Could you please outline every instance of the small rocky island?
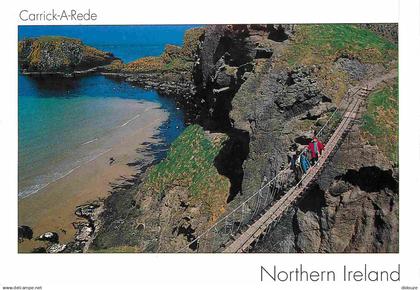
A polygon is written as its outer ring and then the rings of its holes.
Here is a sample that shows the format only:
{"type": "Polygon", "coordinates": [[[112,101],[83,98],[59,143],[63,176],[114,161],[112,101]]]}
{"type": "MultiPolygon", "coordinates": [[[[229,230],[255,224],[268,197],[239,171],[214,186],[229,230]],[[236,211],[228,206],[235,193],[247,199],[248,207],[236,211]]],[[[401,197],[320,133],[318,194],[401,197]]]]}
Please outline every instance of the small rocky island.
{"type": "Polygon", "coordinates": [[[72,76],[75,74],[83,74],[95,71],[101,67],[110,64],[118,59],[111,53],[102,51],[92,47],[83,44],[81,40],[57,36],[43,36],[45,37],[31,38],[20,41],[18,45],[18,60],[20,68],[24,74],[53,74],[67,76],[72,76]]]}

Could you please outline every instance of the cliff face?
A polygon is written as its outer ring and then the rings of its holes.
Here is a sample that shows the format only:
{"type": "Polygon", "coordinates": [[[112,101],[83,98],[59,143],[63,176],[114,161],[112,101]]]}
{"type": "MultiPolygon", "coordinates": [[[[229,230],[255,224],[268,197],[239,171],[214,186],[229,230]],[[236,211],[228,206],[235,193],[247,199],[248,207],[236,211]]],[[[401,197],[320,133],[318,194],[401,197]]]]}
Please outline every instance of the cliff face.
{"type": "Polygon", "coordinates": [[[104,52],[89,46],[84,45],[80,40],[62,37],[57,37],[49,36],[47,37],[31,38],[20,41],[18,45],[18,58],[20,68],[26,73],[46,73],[69,74],[79,71],[84,71],[89,70],[112,63],[116,58],[110,53],[104,52]]]}
{"type": "MultiPolygon", "coordinates": [[[[266,179],[271,179],[281,170],[288,166],[288,152],[294,148],[307,145],[313,132],[320,129],[349,88],[367,79],[384,74],[397,65],[397,50],[395,45],[368,30],[350,25],[217,25],[206,27],[198,41],[191,73],[190,93],[179,99],[190,121],[203,129],[204,134],[181,135],[176,146],[198,148],[201,156],[213,156],[193,163],[180,159],[177,164],[177,174],[183,178],[172,178],[170,172],[164,172],[163,167],[171,168],[171,154],[159,165],[146,172],[143,177],[143,183],[136,192],[134,203],[127,205],[127,210],[137,213],[130,217],[125,242],[141,245],[140,251],[176,251],[191,241],[221,215],[230,210],[257,190],[266,179]],[[202,195],[194,193],[197,186],[190,186],[200,180],[207,180],[204,172],[210,172],[219,181],[200,184],[202,195]],[[152,184],[155,177],[165,186],[158,188],[146,186],[152,184]],[[197,146],[205,143],[203,136],[215,146],[197,146]],[[228,185],[212,189],[213,184],[228,185]],[[196,168],[204,164],[203,172],[196,168]]],[[[398,161],[396,154],[398,140],[396,136],[398,104],[395,80],[379,89],[384,91],[368,97],[360,119],[305,197],[283,217],[262,243],[257,244],[252,251],[294,252],[398,252],[398,161]]],[[[115,230],[108,226],[99,235],[97,247],[120,246],[124,244],[100,243],[115,230]]],[[[296,181],[289,173],[284,191],[296,181]]]]}
{"type": "Polygon", "coordinates": [[[394,168],[391,162],[374,146],[367,144],[361,137],[361,128],[356,125],[343,142],[341,146],[329,164],[301,201],[295,207],[291,208],[285,216],[281,218],[277,225],[253,250],[257,252],[368,252],[398,252],[399,223],[398,171],[394,168]]]}

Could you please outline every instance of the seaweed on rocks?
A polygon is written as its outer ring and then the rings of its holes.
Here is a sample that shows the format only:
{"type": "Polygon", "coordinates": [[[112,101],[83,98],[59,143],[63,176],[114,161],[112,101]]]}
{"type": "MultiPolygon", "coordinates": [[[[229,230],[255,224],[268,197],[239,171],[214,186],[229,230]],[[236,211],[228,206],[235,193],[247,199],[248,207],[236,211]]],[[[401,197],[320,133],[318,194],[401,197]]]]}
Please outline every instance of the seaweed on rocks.
{"type": "Polygon", "coordinates": [[[100,222],[99,226],[94,235],[88,250],[93,251],[99,251],[114,248],[127,246],[136,247],[139,243],[142,237],[142,229],[145,226],[138,223],[138,218],[141,214],[141,210],[134,200],[138,188],[142,181],[146,169],[164,159],[169,146],[168,138],[172,138],[169,133],[171,127],[168,120],[160,126],[159,132],[153,137],[158,142],[147,143],[143,143],[140,151],[144,154],[144,158],[135,161],[128,164],[136,167],[137,173],[121,182],[113,184],[111,193],[103,202],[103,209],[98,218],[100,222]]]}

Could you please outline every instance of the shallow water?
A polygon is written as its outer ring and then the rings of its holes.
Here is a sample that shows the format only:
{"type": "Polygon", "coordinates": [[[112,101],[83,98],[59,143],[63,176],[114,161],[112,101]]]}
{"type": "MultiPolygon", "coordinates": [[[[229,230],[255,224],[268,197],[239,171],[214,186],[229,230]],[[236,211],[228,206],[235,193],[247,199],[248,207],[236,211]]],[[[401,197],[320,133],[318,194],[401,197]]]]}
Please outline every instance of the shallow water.
{"type": "MultiPolygon", "coordinates": [[[[124,138],[124,130],[129,130],[129,124],[140,117],[145,107],[141,102],[152,102],[162,109],[169,112],[169,119],[165,126],[165,142],[169,143],[177,137],[184,128],[182,112],[177,109],[173,100],[160,96],[154,91],[146,91],[124,82],[117,81],[101,76],[90,76],[66,79],[49,77],[41,78],[33,78],[19,74],[18,107],[19,130],[18,135],[19,144],[18,157],[19,196],[24,197],[35,193],[53,182],[70,174],[80,166],[104,154],[113,147],[119,138],[124,138]]],[[[19,39],[42,35],[61,35],[80,38],[87,44],[112,52],[125,61],[130,61],[143,56],[160,54],[168,43],[182,45],[183,33],[191,26],[113,26],[109,27],[95,26],[20,26],[19,31],[19,39]]]]}

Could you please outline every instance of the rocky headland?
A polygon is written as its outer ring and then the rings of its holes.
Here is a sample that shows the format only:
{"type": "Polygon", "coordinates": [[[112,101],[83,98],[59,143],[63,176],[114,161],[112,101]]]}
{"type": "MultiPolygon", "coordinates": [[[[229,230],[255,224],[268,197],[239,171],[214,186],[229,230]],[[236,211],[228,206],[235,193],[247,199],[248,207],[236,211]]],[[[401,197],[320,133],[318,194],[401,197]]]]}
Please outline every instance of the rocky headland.
{"type": "MultiPolygon", "coordinates": [[[[175,252],[190,242],[223,215],[256,191],[265,180],[272,178],[289,165],[288,152],[294,148],[308,144],[313,131],[319,130],[351,87],[371,78],[383,75],[397,67],[396,25],[372,25],[367,26],[345,25],[213,25],[191,30],[186,33],[183,47],[167,46],[162,55],[125,64],[117,60],[99,70],[103,74],[125,80],[175,98],[186,114],[186,123],[191,124],[171,146],[165,156],[148,165],[131,186],[121,189],[108,197],[98,218],[102,222],[89,245],[89,251],[175,252]]],[[[258,252],[398,252],[398,131],[398,79],[381,83],[365,100],[359,119],[323,172],[302,200],[293,206],[266,238],[251,250],[258,252]]],[[[88,231],[81,224],[81,235],[88,231]]],[[[295,182],[291,175],[289,186],[295,182]]]]}
{"type": "Polygon", "coordinates": [[[194,93],[193,88],[193,69],[197,60],[196,56],[199,48],[200,40],[203,36],[204,32],[204,28],[194,28],[186,31],[182,47],[167,44],[161,56],[145,57],[128,63],[116,62],[104,68],[102,74],[107,76],[121,79],[138,85],[146,89],[152,89],[157,90],[160,94],[177,98],[183,98],[188,99],[194,93]]]}
{"type": "Polygon", "coordinates": [[[18,43],[18,62],[22,73],[34,75],[60,75],[68,77],[80,74],[85,74],[95,72],[102,67],[110,64],[118,59],[111,53],[102,51],[92,47],[83,44],[80,40],[58,36],[43,36],[45,37],[31,38],[23,40],[18,43]]]}

